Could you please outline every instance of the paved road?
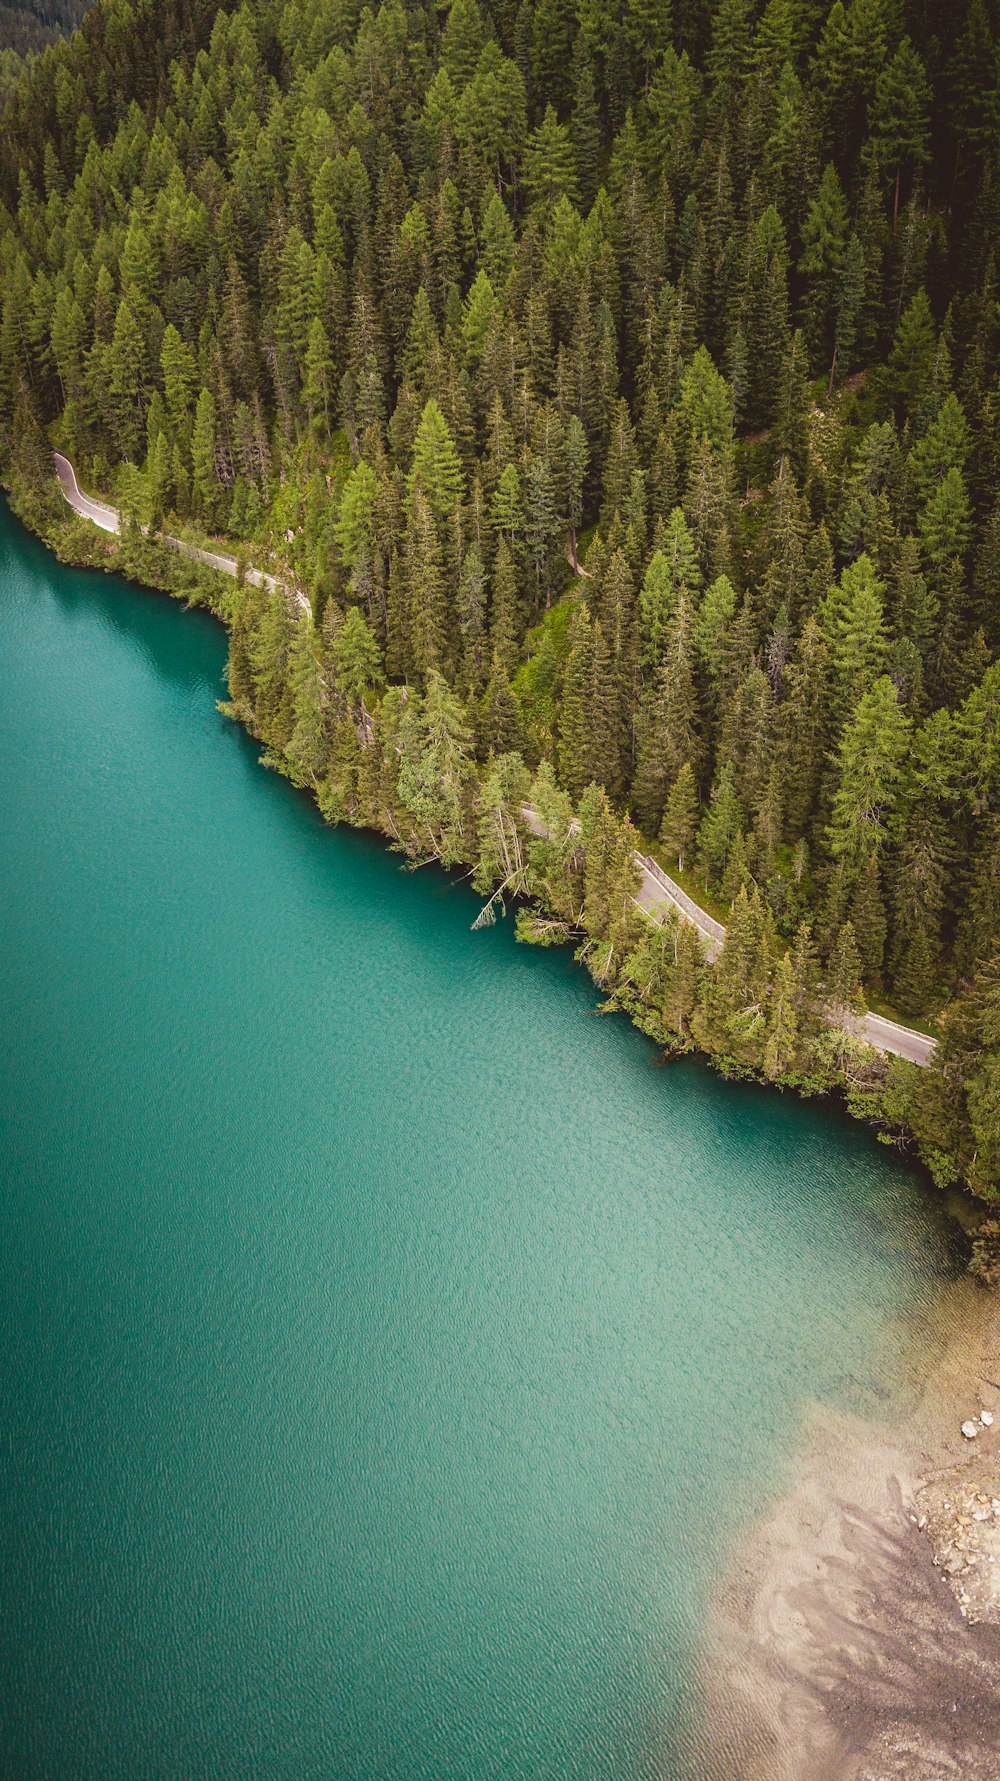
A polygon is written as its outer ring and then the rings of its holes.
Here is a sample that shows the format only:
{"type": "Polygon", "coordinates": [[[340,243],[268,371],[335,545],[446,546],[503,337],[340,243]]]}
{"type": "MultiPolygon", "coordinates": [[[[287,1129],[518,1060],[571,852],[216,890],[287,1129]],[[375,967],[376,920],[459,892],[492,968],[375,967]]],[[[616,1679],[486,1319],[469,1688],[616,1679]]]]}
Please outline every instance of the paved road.
{"type": "Polygon", "coordinates": [[[66,500],[75,511],[108,533],[118,533],[120,526],[119,514],[113,507],[85,495],[80,490],[72,463],[61,453],[55,451],[54,456],[57,474],[66,500]]]}
{"type": "Polygon", "coordinates": [[[636,900],[642,906],[652,910],[672,906],[699,930],[705,943],[704,950],[709,960],[714,961],[722,950],[726,931],[723,925],[710,916],[649,856],[637,854],[636,859],[643,872],[643,877],[636,900]]]}
{"type": "Polygon", "coordinates": [[[899,1056],[922,1067],[929,1066],[936,1044],[934,1039],[883,1017],[867,1012],[861,1019],[861,1032],[868,1042],[878,1048],[899,1056]]]}
{"type": "MultiPolygon", "coordinates": [[[[636,855],[637,861],[643,869],[643,881],[636,900],[650,909],[671,905],[695,925],[704,938],[706,954],[711,961],[717,957],[725,940],[725,927],[702,910],[650,856],[636,855]]],[[[858,1017],[848,1016],[844,1023],[848,1030],[855,1031],[875,1048],[894,1054],[923,1067],[929,1064],[935,1043],[933,1039],[890,1020],[868,1012],[858,1017]]]]}
{"type": "MultiPolygon", "coordinates": [[[[672,906],[701,932],[709,961],[717,957],[725,941],[725,928],[700,907],[650,856],[635,855],[642,872],[642,880],[635,901],[652,912],[672,906]]],[[[875,1047],[924,1067],[929,1063],[935,1040],[877,1015],[868,1013],[844,1021],[849,1030],[856,1031],[875,1047]]],[[[74,510],[111,534],[120,530],[120,516],[115,508],[81,493],[72,463],[62,453],[54,452],[56,470],[66,499],[74,510]]],[[[163,533],[160,539],[183,554],[233,577],[238,573],[236,558],[205,550],[163,533]]],[[[247,579],[255,585],[265,585],[273,591],[280,585],[274,577],[257,570],[247,570],[247,579]]],[[[312,612],[307,597],[300,589],[285,590],[300,612],[312,612]]],[[[525,819],[536,834],[541,832],[538,815],[529,805],[524,807],[525,819]]]]}
{"type": "MultiPolygon", "coordinates": [[[[726,928],[695,902],[651,857],[636,853],[635,858],[643,876],[636,897],[636,903],[653,913],[672,907],[696,927],[703,939],[705,956],[712,962],[717,958],[725,942],[726,928]]],[[[897,1055],[922,1067],[929,1065],[935,1042],[932,1038],[871,1013],[858,1016],[846,1016],[843,1024],[847,1030],[855,1032],[875,1048],[897,1055]]],[[[537,834],[543,833],[537,813],[531,806],[525,806],[523,812],[529,827],[537,834]]]]}
{"type": "MultiPolygon", "coordinates": [[[[120,514],[114,507],[86,495],[80,490],[73,464],[64,454],[55,451],[54,456],[57,474],[66,500],[76,512],[109,533],[118,533],[120,529],[120,514]]],[[[169,534],[159,534],[159,540],[191,559],[233,577],[238,573],[237,558],[203,549],[169,534]]],[[[273,576],[255,569],[246,569],[246,579],[254,585],[267,587],[273,592],[283,585],[273,576]]],[[[310,603],[304,592],[296,587],[285,590],[291,604],[301,613],[311,613],[310,603]]]]}

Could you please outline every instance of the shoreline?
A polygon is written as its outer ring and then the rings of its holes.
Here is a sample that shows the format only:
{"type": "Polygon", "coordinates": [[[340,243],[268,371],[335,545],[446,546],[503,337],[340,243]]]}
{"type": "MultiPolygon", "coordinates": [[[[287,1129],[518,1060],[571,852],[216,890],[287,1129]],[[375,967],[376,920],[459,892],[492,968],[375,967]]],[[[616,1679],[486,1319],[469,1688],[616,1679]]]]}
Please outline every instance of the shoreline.
{"type": "Polygon", "coordinates": [[[997,1781],[1000,1776],[1000,1521],[989,1506],[989,1491],[1000,1489],[1000,1388],[986,1379],[1000,1380],[1000,1302],[969,1280],[959,1280],[943,1290],[931,1327],[937,1355],[915,1399],[898,1420],[878,1423],[816,1404],[808,1415],[793,1472],[782,1493],[740,1540],[714,1597],[701,1675],[700,1724],[694,1740],[692,1771],[702,1781],[926,1781],[950,1775],[965,1781],[997,1781]],[[983,1408],[995,1416],[970,1442],[960,1425],[983,1408]],[[978,1524],[963,1510],[986,1499],[978,1524]],[[982,1548],[969,1559],[965,1542],[982,1548]]]}
{"type": "MultiPolygon", "coordinates": [[[[227,598],[230,577],[206,561],[203,554],[180,553],[154,535],[140,540],[145,561],[134,570],[125,559],[121,533],[89,527],[86,519],[68,502],[58,476],[58,507],[37,520],[27,512],[17,490],[7,481],[0,481],[11,511],[26,531],[66,566],[123,576],[133,587],[161,593],[211,612],[230,636],[233,613],[227,598]]],[[[726,1078],[732,1075],[781,1092],[790,1092],[809,1100],[831,1100],[851,1118],[867,1126],[877,1138],[881,1128],[878,1116],[852,1104],[851,1081],[842,1062],[838,1076],[819,1087],[771,1080],[751,1069],[728,1070],[724,1058],[689,1041],[678,1050],[668,1046],[665,1062],[679,1055],[694,1055],[726,1078]]],[[[243,710],[225,705],[226,712],[264,749],[262,763],[280,772],[316,802],[316,787],[300,779],[283,759],[272,753],[243,710]]],[[[986,1204],[958,1182],[948,1192],[949,1201],[962,1200],[962,1213],[953,1208],[950,1214],[967,1237],[988,1213],[986,1204]]],[[[904,1151],[908,1163],[929,1183],[928,1165],[912,1143],[912,1133],[901,1128],[890,1141],[904,1151]]],[[[628,1007],[620,1009],[640,1031],[649,1031],[628,1007]]],[[[367,830],[389,845],[394,837],[381,827],[367,830]]],[[[867,1048],[873,1058],[888,1058],[890,1054],[868,1043],[867,1048]]]]}
{"type": "MultiPolygon", "coordinates": [[[[977,1440],[977,1456],[995,1463],[1000,1491],[1000,1387],[978,1386],[977,1373],[1000,1381],[1000,1299],[965,1278],[942,1289],[936,1360],[910,1411],[896,1424],[881,1425],[816,1404],[807,1418],[794,1474],[778,1499],[740,1540],[713,1601],[703,1672],[701,1725],[694,1738],[691,1771],[701,1781],[915,1781],[953,1774],[965,1781],[1000,1781],[1000,1625],[966,1619],[930,1542],[933,1532],[942,1550],[955,1529],[943,1504],[958,1498],[961,1474],[972,1462],[959,1425],[980,1406],[994,1410],[996,1423],[977,1440]]],[[[123,575],[133,586],[199,604],[229,629],[223,589],[179,587],[171,575],[186,560],[147,539],[142,581],[122,561],[119,540],[99,533],[91,555],[71,525],[42,531],[25,518],[7,490],[11,510],[28,533],[66,565],[123,575]]],[[[979,1203],[964,1195],[946,1210],[960,1226],[979,1203]]],[[[716,1068],[710,1053],[693,1053],[716,1068]]]]}

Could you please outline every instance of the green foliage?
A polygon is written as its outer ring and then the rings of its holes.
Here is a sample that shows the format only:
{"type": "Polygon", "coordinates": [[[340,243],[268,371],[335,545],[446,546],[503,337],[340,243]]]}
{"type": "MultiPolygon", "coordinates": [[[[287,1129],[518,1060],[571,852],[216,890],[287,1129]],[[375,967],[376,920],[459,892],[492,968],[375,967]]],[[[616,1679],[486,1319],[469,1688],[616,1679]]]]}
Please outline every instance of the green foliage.
{"type": "Polygon", "coordinates": [[[912,1086],[908,1117],[922,1152],[941,1184],[962,1179],[987,1201],[1000,1201],[1000,962],[995,955],[942,1019],[942,1033],[932,1065],[912,1086]]]}
{"type": "Polygon", "coordinates": [[[690,853],[697,830],[698,804],[697,785],[690,761],[684,761],[672,785],[668,796],[660,830],[660,839],[669,857],[683,870],[685,859],[690,853]]]}
{"type": "MultiPolygon", "coordinates": [[[[594,5],[324,7],[308,0],[219,8],[197,0],[99,0],[82,31],[0,82],[0,451],[3,473],[33,524],[53,524],[50,436],[73,453],[83,484],[116,496],[137,522],[228,533],[309,594],[317,623],[269,590],[243,586],[233,609],[232,704],[331,816],[381,827],[416,858],[481,859],[485,889],[517,756],[529,764],[560,839],[523,838],[524,867],[561,931],[587,929],[588,965],[652,1032],[706,1044],[733,1068],[816,1085],[840,1070],[860,1107],[877,1093],[858,1048],[817,1035],[817,989],[794,947],[797,922],[813,921],[828,975],[845,1007],[879,984],[917,1015],[982,969],[1000,919],[997,649],[1000,645],[1000,336],[996,324],[996,19],[976,0],[936,37],[916,0],[594,5]],[[687,936],[650,935],[627,899],[626,810],[735,904],[741,933],[719,978],[690,954],[687,936]],[[591,866],[565,800],[593,825],[591,866]],[[479,832],[479,795],[487,775],[494,830],[479,832]]],[[[937,1132],[959,1175],[988,1152],[992,1090],[985,1076],[966,1093],[963,1116],[985,1145],[937,1132]]],[[[134,524],[120,547],[138,573],[157,548],[134,524]]]]}
{"type": "Polygon", "coordinates": [[[440,521],[448,519],[462,498],[463,480],[461,465],[448,424],[436,400],[431,398],[424,406],[413,447],[412,465],[409,482],[411,496],[415,480],[418,476],[433,516],[440,521]]]}

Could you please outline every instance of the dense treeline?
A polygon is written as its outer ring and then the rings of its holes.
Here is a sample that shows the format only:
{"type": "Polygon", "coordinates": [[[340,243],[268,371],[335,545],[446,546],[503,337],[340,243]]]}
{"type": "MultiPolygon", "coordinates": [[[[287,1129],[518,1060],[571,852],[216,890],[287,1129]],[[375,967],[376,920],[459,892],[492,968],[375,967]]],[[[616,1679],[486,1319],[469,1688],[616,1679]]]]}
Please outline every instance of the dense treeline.
{"type": "Polygon", "coordinates": [[[36,54],[63,32],[72,30],[82,16],[88,0],[36,0],[32,3],[22,4],[15,0],[9,5],[0,0],[0,114],[36,54]]]}
{"type": "Polygon", "coordinates": [[[11,50],[21,57],[39,51],[61,34],[72,30],[80,21],[90,0],[0,0],[0,50],[11,50]]]}
{"type": "Polygon", "coordinates": [[[245,587],[233,615],[231,703],[334,818],[375,823],[417,855],[479,861],[481,885],[539,889],[553,920],[587,931],[592,969],[647,1025],[780,1079],[816,1079],[817,1006],[879,994],[913,1018],[959,993],[949,1060],[951,1090],[911,1115],[940,1174],[995,1180],[989,1134],[1000,1133],[1000,1042],[987,1044],[1000,907],[1000,331],[995,244],[1000,238],[999,31],[994,0],[960,0],[946,15],[928,0],[643,0],[414,5],[291,0],[218,8],[204,0],[101,0],[74,38],[44,53],[12,97],[2,124],[0,411],[12,477],[43,500],[49,421],[88,477],[144,520],[224,533],[281,561],[310,597],[311,621],[276,595],[245,587]],[[635,928],[625,819],[733,914],[731,945],[707,988],[685,941],[635,928]],[[559,873],[534,858],[556,843],[525,840],[517,811],[533,777],[562,840],[559,873]],[[586,834],[607,867],[588,892],[586,834]]]}

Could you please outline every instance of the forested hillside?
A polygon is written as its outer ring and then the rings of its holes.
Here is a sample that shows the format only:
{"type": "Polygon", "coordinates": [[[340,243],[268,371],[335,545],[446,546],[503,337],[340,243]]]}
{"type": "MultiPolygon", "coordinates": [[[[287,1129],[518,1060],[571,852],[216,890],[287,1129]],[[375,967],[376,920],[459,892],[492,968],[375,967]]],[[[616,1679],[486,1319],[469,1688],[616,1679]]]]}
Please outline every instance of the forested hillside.
{"type": "Polygon", "coordinates": [[[0,0],[0,114],[6,104],[9,96],[34,55],[62,33],[70,31],[78,24],[90,0],[11,0],[0,0]]]}
{"type": "Polygon", "coordinates": [[[22,55],[40,50],[62,33],[71,31],[80,21],[90,0],[0,0],[0,50],[12,50],[22,55]]]}
{"type": "Polygon", "coordinates": [[[860,989],[914,1018],[955,1000],[947,1092],[923,1101],[924,1153],[987,1190],[1000,1172],[1000,993],[988,969],[1000,929],[1000,110],[996,0],[662,0],[356,5],[350,0],[272,0],[219,8],[204,0],[100,0],[79,34],[42,55],[6,108],[0,157],[3,296],[0,405],[9,481],[39,525],[55,512],[46,438],[51,422],[87,486],[114,495],[143,522],[227,535],[306,589],[314,620],[298,619],[280,594],[244,587],[232,613],[231,703],[332,817],[380,826],[416,856],[479,861],[480,883],[538,890],[560,920],[589,934],[592,968],[648,1025],[783,1080],[816,1070],[804,1037],[814,990],[851,1006],[860,989]],[[653,957],[628,902],[629,817],[735,925],[722,989],[696,989],[697,961],[653,957]],[[520,801],[532,778],[564,851],[521,879],[520,801]],[[568,818],[581,801],[584,832],[606,856],[601,895],[585,888],[568,818]]]}

